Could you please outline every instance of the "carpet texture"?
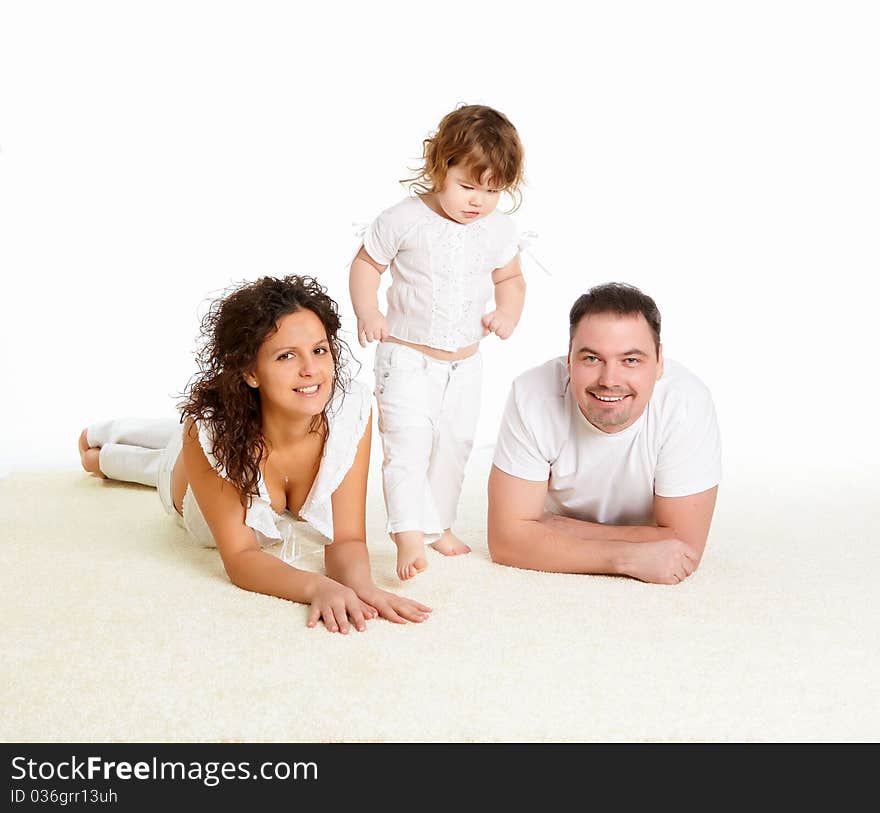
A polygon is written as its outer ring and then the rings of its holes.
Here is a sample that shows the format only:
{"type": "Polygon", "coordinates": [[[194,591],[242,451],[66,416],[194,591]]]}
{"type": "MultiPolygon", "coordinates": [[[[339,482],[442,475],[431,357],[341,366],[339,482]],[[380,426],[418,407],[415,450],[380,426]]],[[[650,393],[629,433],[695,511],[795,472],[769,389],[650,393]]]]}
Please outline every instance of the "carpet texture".
{"type": "MultiPolygon", "coordinates": [[[[307,607],[238,589],[228,582],[217,551],[195,548],[163,513],[153,489],[104,481],[76,471],[17,472],[0,482],[3,648],[0,739],[7,742],[280,741],[875,741],[880,734],[878,600],[874,582],[879,571],[877,470],[830,473],[750,471],[746,466],[726,470],[709,544],[700,570],[679,587],[655,586],[621,578],[544,574],[492,565],[485,540],[485,486],[491,451],[483,449],[471,460],[457,529],[474,553],[449,559],[429,550],[429,570],[402,586],[393,575],[396,551],[385,533],[376,458],[371,472],[368,526],[373,573],[378,584],[432,605],[433,617],[423,625],[370,622],[364,634],[335,635],[305,627],[307,607]]],[[[321,555],[310,555],[306,566],[321,568],[321,555]]]]}

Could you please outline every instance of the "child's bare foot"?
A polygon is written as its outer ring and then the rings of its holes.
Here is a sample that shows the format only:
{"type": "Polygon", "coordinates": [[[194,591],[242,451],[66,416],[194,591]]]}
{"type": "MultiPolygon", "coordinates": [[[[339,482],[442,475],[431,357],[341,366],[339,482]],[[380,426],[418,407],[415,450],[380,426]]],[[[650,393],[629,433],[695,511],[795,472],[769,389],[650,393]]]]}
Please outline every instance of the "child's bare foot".
{"type": "Polygon", "coordinates": [[[81,463],[85,471],[96,475],[100,477],[105,478],[99,467],[99,459],[100,447],[90,447],[87,438],[87,429],[83,429],[78,442],[79,451],[81,458],[81,463]]]}
{"type": "Polygon", "coordinates": [[[445,555],[450,556],[469,553],[472,549],[460,540],[450,529],[446,529],[440,539],[430,545],[432,548],[445,555]]]}
{"type": "Polygon", "coordinates": [[[419,531],[405,531],[391,535],[398,549],[397,564],[397,575],[402,580],[408,580],[427,568],[427,561],[425,554],[423,533],[419,531]]]}

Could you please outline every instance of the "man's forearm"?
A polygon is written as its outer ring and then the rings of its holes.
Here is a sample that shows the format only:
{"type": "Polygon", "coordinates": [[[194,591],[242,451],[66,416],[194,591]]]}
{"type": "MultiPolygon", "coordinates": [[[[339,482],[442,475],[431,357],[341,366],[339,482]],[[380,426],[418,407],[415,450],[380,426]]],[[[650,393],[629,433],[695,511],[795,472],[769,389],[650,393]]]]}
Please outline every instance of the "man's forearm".
{"type": "Polygon", "coordinates": [[[539,520],[504,520],[494,523],[490,517],[489,526],[489,547],[493,560],[501,564],[527,569],[552,572],[629,575],[628,564],[631,549],[634,543],[620,538],[585,538],[571,533],[560,524],[539,520]]]}
{"type": "Polygon", "coordinates": [[[651,542],[670,538],[673,533],[671,529],[655,526],[623,526],[595,523],[554,514],[546,514],[543,521],[571,536],[583,540],[621,540],[629,542],[651,542]]]}

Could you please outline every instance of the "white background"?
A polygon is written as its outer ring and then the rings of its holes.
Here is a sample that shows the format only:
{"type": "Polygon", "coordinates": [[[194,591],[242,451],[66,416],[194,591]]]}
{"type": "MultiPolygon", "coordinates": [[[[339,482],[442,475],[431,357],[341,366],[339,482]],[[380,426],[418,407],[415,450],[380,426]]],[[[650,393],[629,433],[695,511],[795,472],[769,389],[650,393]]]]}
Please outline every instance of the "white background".
{"type": "Polygon", "coordinates": [[[490,104],[507,114],[519,130],[528,155],[523,207],[513,216],[520,228],[540,234],[533,251],[553,276],[524,261],[529,285],[523,321],[510,341],[485,340],[484,406],[477,441],[491,444],[512,376],[566,349],[568,307],[589,285],[618,279],[640,285],[661,306],[665,352],[693,369],[712,388],[721,422],[729,473],[743,462],[782,465],[794,474],[809,462],[835,471],[877,459],[878,225],[880,221],[880,34],[872,2],[601,3],[539,2],[199,3],[177,2],[4,2],[0,7],[0,239],[2,383],[0,471],[77,465],[76,436],[87,422],[120,414],[168,415],[194,368],[192,352],[206,299],[237,280],[292,273],[315,274],[339,302],[364,381],[371,381],[372,351],[358,347],[347,289],[347,266],[357,246],[351,223],[369,220],[404,194],[397,182],[420,157],[421,143],[446,112],[462,102],[490,104]]]}

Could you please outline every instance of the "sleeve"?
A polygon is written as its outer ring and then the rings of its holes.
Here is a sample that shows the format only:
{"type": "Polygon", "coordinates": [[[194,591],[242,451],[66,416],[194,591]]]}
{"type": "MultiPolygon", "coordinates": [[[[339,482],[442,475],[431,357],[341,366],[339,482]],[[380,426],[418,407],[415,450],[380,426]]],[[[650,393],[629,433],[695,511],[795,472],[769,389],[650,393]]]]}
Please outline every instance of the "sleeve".
{"type": "Polygon", "coordinates": [[[370,225],[365,232],[363,241],[365,250],[375,262],[381,265],[388,265],[397,253],[402,236],[400,218],[396,216],[396,209],[393,207],[382,212],[370,225]]]}
{"type": "Polygon", "coordinates": [[[503,268],[516,256],[519,251],[519,239],[516,226],[513,220],[508,216],[503,216],[502,225],[499,235],[499,251],[496,257],[495,268],[503,268]]]}
{"type": "Polygon", "coordinates": [[[525,480],[546,482],[550,475],[551,466],[549,460],[542,453],[532,427],[523,416],[516,397],[516,381],[510,391],[501,423],[493,460],[494,465],[506,473],[525,480]]]}
{"type": "Polygon", "coordinates": [[[700,493],[718,484],[721,479],[721,439],[714,406],[709,390],[701,387],[689,396],[686,403],[675,410],[676,420],[670,426],[661,447],[655,474],[655,495],[663,497],[677,497],[700,493]]]}

